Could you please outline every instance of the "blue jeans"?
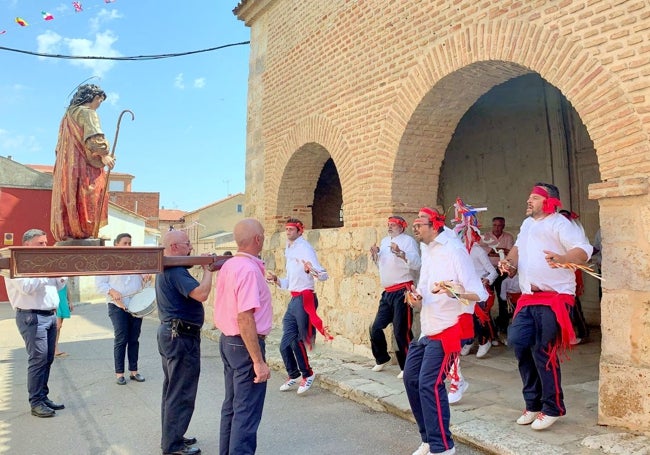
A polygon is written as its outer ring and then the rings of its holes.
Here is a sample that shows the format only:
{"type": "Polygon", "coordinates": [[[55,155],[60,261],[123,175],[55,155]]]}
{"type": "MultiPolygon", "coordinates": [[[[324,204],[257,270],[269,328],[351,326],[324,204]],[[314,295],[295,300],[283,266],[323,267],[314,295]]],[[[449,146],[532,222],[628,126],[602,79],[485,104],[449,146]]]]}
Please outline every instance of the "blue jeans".
{"type": "Polygon", "coordinates": [[[131,314],[111,303],[108,303],[108,313],[113,325],[114,331],[114,364],[116,373],[124,373],[125,369],[125,352],[128,356],[129,371],[138,371],[139,339],[143,319],[132,316],[131,314]]]}
{"type": "Polygon", "coordinates": [[[54,359],[56,336],[57,332],[56,315],[46,316],[24,311],[16,311],[16,324],[25,344],[28,357],[28,370],[27,385],[30,405],[33,407],[43,403],[48,397],[49,391],[48,384],[50,369],[54,359]]]}
{"type": "MultiPolygon", "coordinates": [[[[257,430],[261,419],[268,382],[254,383],[255,373],[253,367],[253,363],[241,337],[237,336],[226,336],[222,335],[220,339],[220,352],[224,367],[225,395],[221,411],[220,430],[220,455],[255,455],[257,444],[257,430]]],[[[263,357],[265,358],[265,342],[260,338],[259,342],[263,357]]]]}
{"type": "Polygon", "coordinates": [[[408,399],[419,429],[422,441],[430,444],[430,452],[434,453],[443,452],[455,446],[449,429],[450,417],[450,411],[447,393],[444,382],[447,368],[445,364],[445,353],[439,340],[432,340],[425,336],[411,343],[406,360],[403,379],[408,399]]]}
{"type": "Polygon", "coordinates": [[[527,411],[541,411],[550,416],[563,416],[566,411],[564,406],[559,359],[549,357],[549,347],[557,342],[559,328],[555,315],[549,306],[543,305],[531,305],[521,308],[513,320],[508,333],[508,343],[513,349],[518,362],[519,370],[523,385],[522,391],[527,411]]]}
{"type": "Polygon", "coordinates": [[[161,412],[162,430],[161,447],[164,453],[177,451],[184,448],[183,438],[188,428],[194,411],[200,372],[200,335],[193,335],[179,334],[172,338],[170,324],[162,323],[159,327],[157,335],[159,352],[161,357],[164,376],[162,394],[161,412]]]}

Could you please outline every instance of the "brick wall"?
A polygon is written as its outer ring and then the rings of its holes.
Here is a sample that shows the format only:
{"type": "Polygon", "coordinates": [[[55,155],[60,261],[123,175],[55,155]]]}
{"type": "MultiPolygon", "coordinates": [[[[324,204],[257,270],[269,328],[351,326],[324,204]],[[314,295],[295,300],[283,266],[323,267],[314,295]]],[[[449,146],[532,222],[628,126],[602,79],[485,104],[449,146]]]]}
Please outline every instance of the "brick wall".
{"type": "MultiPolygon", "coordinates": [[[[309,0],[261,0],[242,2],[235,12],[251,27],[251,45],[246,187],[248,214],[263,219],[270,232],[276,231],[285,217],[298,213],[310,218],[316,181],[325,162],[332,158],[340,176],[345,227],[313,238],[319,253],[327,258],[329,268],[339,271],[323,293],[323,304],[332,326],[339,324],[352,349],[367,344],[364,323],[350,324],[344,310],[365,314],[374,304],[375,293],[363,287],[377,287],[376,273],[363,264],[368,228],[382,226],[388,213],[413,214],[418,207],[436,202],[442,161],[462,116],[486,91],[515,77],[535,73],[557,89],[571,104],[593,143],[599,173],[601,181],[583,181],[581,191],[598,203],[603,237],[604,294],[602,308],[603,350],[601,361],[599,422],[650,431],[650,400],[640,407],[634,397],[646,397],[650,386],[650,349],[644,341],[650,333],[650,280],[646,279],[650,246],[647,232],[650,149],[648,143],[650,67],[650,5],[644,1],[600,0],[578,1],[504,1],[446,0],[412,2],[375,0],[313,2],[309,0]],[[328,240],[332,235],[351,248],[342,256],[328,240]],[[616,391],[619,383],[627,384],[625,397],[616,391]],[[414,177],[424,185],[403,185],[414,177]]],[[[281,241],[270,239],[266,257],[274,263],[281,241]]]]}

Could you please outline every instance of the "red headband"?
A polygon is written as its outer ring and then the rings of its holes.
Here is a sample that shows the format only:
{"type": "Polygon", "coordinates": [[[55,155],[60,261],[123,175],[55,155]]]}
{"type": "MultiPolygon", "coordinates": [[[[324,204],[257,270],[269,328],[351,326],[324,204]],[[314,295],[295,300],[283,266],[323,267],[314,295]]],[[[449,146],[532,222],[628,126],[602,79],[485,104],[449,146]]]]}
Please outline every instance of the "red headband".
{"type": "Polygon", "coordinates": [[[561,201],[556,198],[550,197],[548,192],[545,187],[536,186],[532,189],[531,194],[535,194],[544,197],[542,209],[544,213],[550,214],[555,212],[557,207],[561,207],[562,205],[561,201]]]}
{"type": "Polygon", "coordinates": [[[393,223],[397,224],[403,228],[404,229],[406,229],[408,225],[406,221],[402,219],[394,217],[389,217],[388,220],[389,223],[393,223]]]}
{"type": "Polygon", "coordinates": [[[288,226],[295,227],[296,227],[299,233],[300,233],[304,230],[304,226],[302,222],[287,222],[285,225],[285,227],[290,227],[288,226]]]}
{"type": "Polygon", "coordinates": [[[424,207],[419,210],[419,212],[426,214],[429,221],[432,225],[435,230],[437,231],[444,226],[445,216],[440,214],[436,212],[432,209],[427,207],[424,207]]]}

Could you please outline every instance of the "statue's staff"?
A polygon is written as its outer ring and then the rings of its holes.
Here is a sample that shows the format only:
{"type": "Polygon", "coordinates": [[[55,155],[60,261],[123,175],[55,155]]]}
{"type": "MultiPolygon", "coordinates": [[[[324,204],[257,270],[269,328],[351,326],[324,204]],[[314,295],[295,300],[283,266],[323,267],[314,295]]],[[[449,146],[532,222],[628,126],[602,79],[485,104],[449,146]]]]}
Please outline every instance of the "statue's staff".
{"type": "MultiPolygon", "coordinates": [[[[115,150],[119,134],[120,126],[122,117],[126,112],[130,113],[132,117],[132,122],[135,118],[134,113],[127,109],[121,112],[118,119],[115,136],[110,156],[114,158],[115,154],[115,150]]],[[[109,179],[112,168],[110,166],[106,174],[106,183],[99,200],[99,209],[98,213],[100,218],[103,210],[104,201],[109,184],[109,179]]],[[[93,234],[93,238],[97,238],[99,233],[100,225],[100,221],[98,221],[93,234]]]]}

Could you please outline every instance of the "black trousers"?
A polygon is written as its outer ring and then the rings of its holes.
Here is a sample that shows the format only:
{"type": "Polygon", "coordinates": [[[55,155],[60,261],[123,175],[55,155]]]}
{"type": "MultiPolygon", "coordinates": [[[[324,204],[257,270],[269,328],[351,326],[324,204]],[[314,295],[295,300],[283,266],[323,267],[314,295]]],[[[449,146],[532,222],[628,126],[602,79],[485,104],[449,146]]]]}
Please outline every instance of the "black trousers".
{"type": "Polygon", "coordinates": [[[114,364],[116,373],[124,373],[125,369],[125,353],[128,358],[129,371],[138,371],[139,342],[139,338],[141,331],[142,319],[134,316],[111,303],[108,303],[108,313],[113,325],[114,331],[114,364]]]}
{"type": "Polygon", "coordinates": [[[404,289],[400,290],[391,292],[383,291],[380,301],[376,317],[370,329],[370,336],[372,352],[377,364],[382,364],[388,362],[391,358],[388,353],[387,342],[385,335],[383,331],[389,324],[393,323],[393,331],[396,341],[398,349],[396,355],[400,368],[403,372],[409,345],[413,338],[413,334],[411,329],[413,315],[412,308],[404,302],[404,289]]]}
{"type": "Polygon", "coordinates": [[[184,448],[183,438],[189,426],[194,410],[200,372],[200,332],[194,335],[184,334],[179,334],[172,338],[171,326],[167,323],[162,323],[159,327],[157,335],[159,352],[161,357],[164,376],[162,392],[161,413],[162,432],[161,445],[163,453],[174,452],[184,448]]]}

